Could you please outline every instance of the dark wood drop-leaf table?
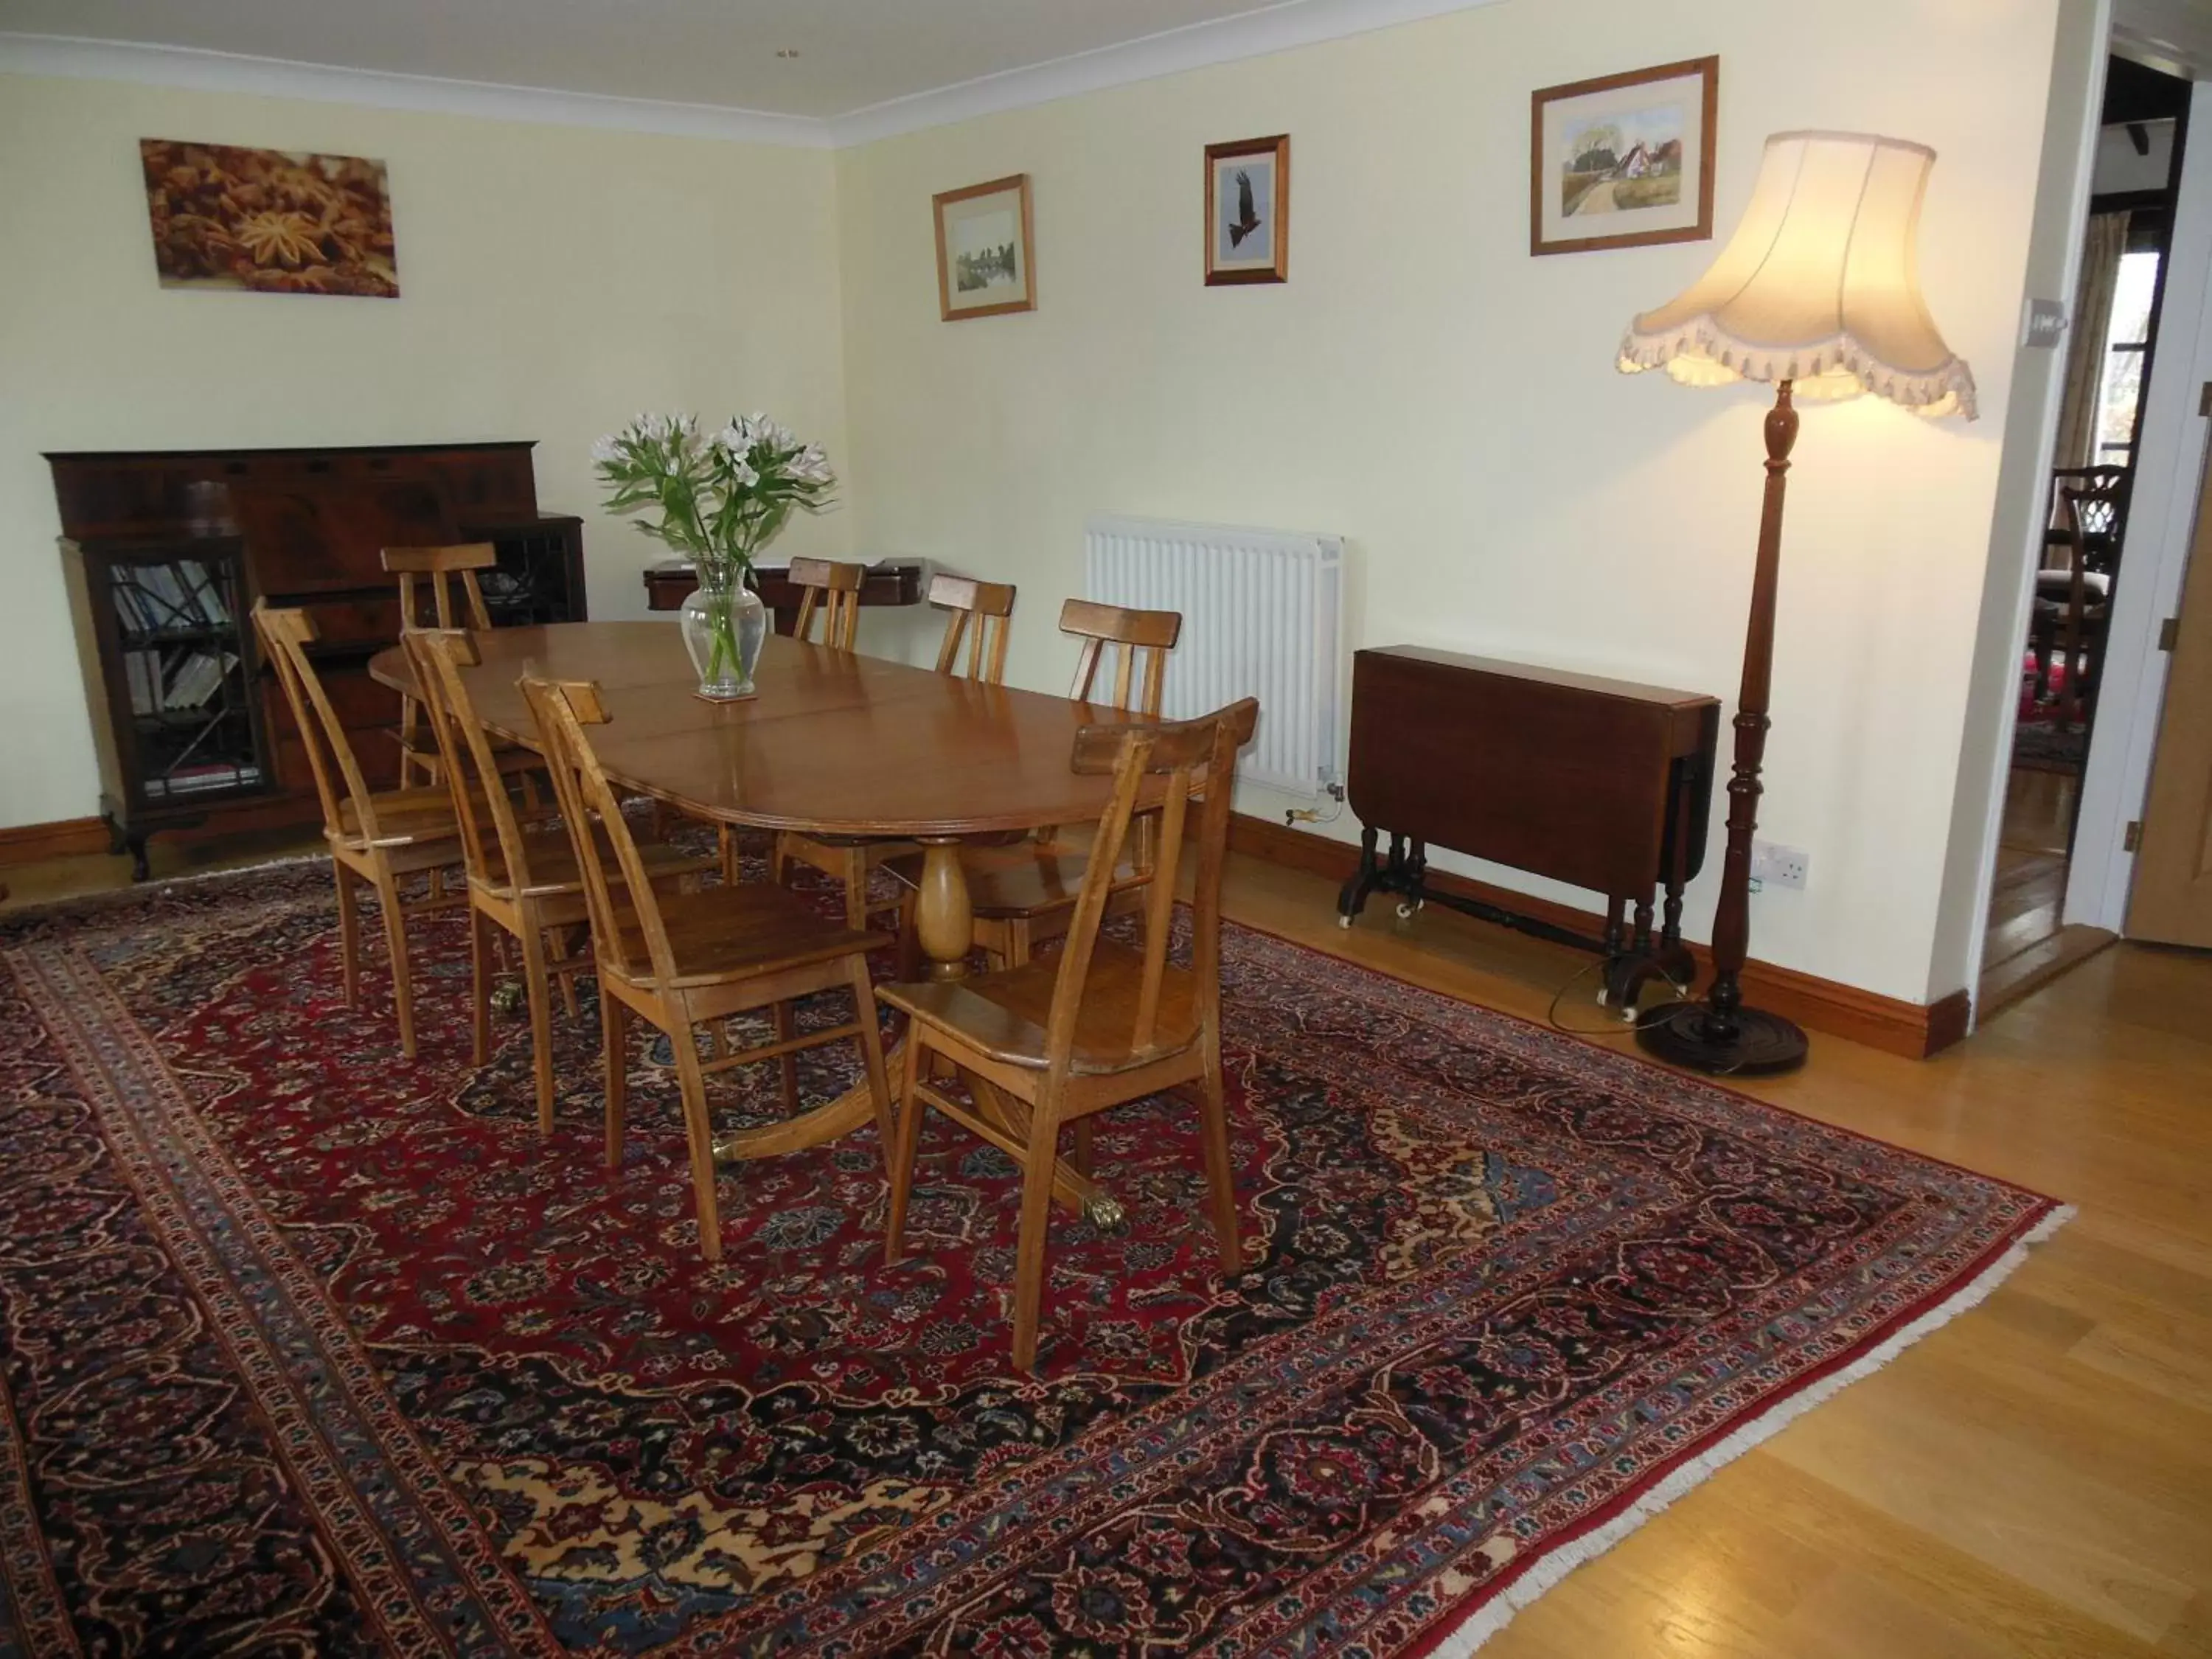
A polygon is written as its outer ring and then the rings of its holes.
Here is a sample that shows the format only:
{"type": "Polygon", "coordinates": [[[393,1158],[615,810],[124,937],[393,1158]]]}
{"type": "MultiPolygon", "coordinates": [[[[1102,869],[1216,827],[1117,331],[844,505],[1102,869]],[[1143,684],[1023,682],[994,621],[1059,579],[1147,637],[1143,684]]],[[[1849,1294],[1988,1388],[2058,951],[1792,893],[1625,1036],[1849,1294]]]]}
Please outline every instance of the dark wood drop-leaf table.
{"type": "MultiPolygon", "coordinates": [[[[482,720],[497,735],[534,746],[538,737],[518,684],[524,672],[600,685],[611,720],[590,736],[611,780],[702,820],[761,830],[918,841],[926,850],[917,918],[919,941],[937,977],[960,976],[973,940],[973,917],[958,850],[964,838],[1097,820],[1109,803],[1110,777],[1076,775],[1069,766],[1075,733],[1085,725],[1127,718],[1111,709],[769,635],[756,672],[757,696],[728,703],[703,700],[676,627],[655,622],[605,622],[495,629],[477,636],[483,660],[465,676],[482,720]]],[[[769,1156],[821,1143],[873,1120],[864,1082],[837,1101],[786,1124],[736,1133],[716,1144],[718,1159],[769,1156]]],[[[1119,1223],[1120,1206],[1062,1160],[1054,1194],[1068,1207],[1107,1227],[1119,1223]]],[[[396,690],[412,690],[411,669],[397,647],[372,659],[372,676],[396,690]]],[[[975,1099],[1008,1120],[1022,1108],[970,1076],[975,1099]]]]}

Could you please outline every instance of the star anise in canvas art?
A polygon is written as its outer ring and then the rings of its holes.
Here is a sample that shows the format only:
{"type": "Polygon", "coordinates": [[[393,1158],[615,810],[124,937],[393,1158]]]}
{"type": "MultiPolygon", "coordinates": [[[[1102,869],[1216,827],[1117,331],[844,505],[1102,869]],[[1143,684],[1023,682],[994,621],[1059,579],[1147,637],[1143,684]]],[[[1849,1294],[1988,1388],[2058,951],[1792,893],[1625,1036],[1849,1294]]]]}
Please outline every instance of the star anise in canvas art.
{"type": "Polygon", "coordinates": [[[238,240],[260,266],[279,265],[295,270],[303,265],[323,263],[323,254],[314,224],[297,213],[258,213],[238,224],[235,234],[238,240]]]}
{"type": "Polygon", "coordinates": [[[145,139],[140,146],[158,267],[164,282],[216,282],[269,292],[393,296],[398,293],[385,169],[373,160],[145,139]]]}

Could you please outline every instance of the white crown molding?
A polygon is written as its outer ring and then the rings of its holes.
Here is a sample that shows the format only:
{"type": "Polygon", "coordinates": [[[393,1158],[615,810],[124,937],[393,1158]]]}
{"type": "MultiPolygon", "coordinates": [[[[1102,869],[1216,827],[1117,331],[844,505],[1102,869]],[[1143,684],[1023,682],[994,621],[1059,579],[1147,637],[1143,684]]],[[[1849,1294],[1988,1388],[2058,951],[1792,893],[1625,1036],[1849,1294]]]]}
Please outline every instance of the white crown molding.
{"type": "Polygon", "coordinates": [[[1205,67],[1357,35],[1493,3],[1498,0],[1279,0],[1273,5],[857,109],[827,121],[836,147],[844,148],[1205,67]]]}
{"type": "Polygon", "coordinates": [[[0,31],[0,74],[112,81],[411,111],[805,148],[842,148],[1212,65],[1313,45],[1493,3],[1498,0],[1280,0],[1261,9],[893,100],[825,119],[741,109],[376,71],[173,46],[0,31]]]}
{"type": "Polygon", "coordinates": [[[809,148],[826,148],[832,140],[826,124],[817,119],[721,106],[628,98],[368,70],[170,46],[0,32],[0,73],[122,82],[497,119],[809,148]]]}

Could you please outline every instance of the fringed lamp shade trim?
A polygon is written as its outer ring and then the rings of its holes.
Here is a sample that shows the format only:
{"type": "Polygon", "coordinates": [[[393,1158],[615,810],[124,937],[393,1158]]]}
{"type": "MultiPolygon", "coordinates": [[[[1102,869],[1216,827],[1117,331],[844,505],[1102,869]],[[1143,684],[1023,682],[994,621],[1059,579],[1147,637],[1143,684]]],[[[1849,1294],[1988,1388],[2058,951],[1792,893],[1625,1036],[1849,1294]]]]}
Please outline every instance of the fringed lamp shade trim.
{"type": "Polygon", "coordinates": [[[1788,380],[1808,399],[1875,394],[1929,416],[1978,414],[1972,370],[1945,343],[1921,297],[1917,269],[1917,221],[1934,153],[1924,146],[1873,135],[1794,131],[1769,137],[1752,195],[1734,236],[1695,283],[1669,303],[1632,319],[1617,359],[1623,373],[1663,367],[1677,381],[1692,386],[1788,380]]]}
{"type": "Polygon", "coordinates": [[[1617,366],[1623,374],[1663,368],[1680,384],[1707,386],[1741,380],[1766,382],[1790,380],[1801,398],[1819,398],[1873,393],[1931,418],[1957,414],[1970,421],[1978,417],[1975,382],[1966,361],[1953,354],[1931,371],[1903,369],[1880,361],[1848,333],[1814,344],[1778,349],[1737,338],[1705,316],[1657,334],[1641,334],[1633,326],[1623,336],[1617,366]]]}

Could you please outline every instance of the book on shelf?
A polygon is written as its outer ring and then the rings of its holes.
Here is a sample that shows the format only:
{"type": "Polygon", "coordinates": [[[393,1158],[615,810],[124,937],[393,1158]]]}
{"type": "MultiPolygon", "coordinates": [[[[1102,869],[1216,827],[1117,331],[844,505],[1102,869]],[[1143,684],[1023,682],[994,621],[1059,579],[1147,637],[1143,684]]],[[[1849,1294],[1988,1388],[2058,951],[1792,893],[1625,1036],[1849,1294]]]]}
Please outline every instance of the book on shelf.
{"type": "Polygon", "coordinates": [[[192,652],[169,675],[161,706],[169,709],[190,709],[202,707],[217,692],[228,673],[240,659],[233,653],[201,650],[192,652]]]}
{"type": "Polygon", "coordinates": [[[258,764],[249,762],[205,762],[177,767],[166,773],[146,780],[145,793],[150,797],[187,795],[220,790],[258,786],[262,780],[258,764]]]}
{"type": "Polygon", "coordinates": [[[191,605],[204,625],[228,626],[233,619],[223,599],[221,579],[199,560],[179,561],[178,569],[182,574],[191,605]]]}

